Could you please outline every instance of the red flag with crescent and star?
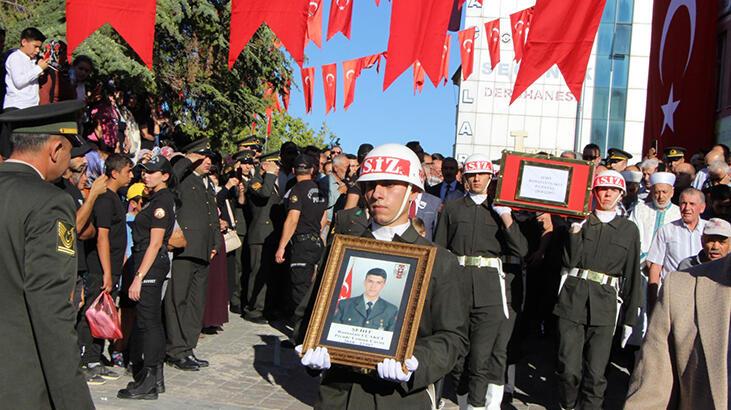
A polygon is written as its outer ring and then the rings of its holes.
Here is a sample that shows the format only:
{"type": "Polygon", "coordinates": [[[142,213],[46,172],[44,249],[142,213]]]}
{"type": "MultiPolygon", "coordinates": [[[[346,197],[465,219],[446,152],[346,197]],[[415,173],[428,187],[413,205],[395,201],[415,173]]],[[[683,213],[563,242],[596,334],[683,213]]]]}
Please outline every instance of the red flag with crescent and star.
{"type": "Polygon", "coordinates": [[[319,48],[322,48],[322,4],[324,0],[309,0],[307,27],[305,45],[306,47],[310,40],[319,48]]]}
{"type": "Polygon", "coordinates": [[[659,153],[667,146],[683,146],[691,154],[715,144],[716,80],[716,68],[718,1],[698,0],[656,0],[654,4],[646,111],[645,116],[644,153],[657,139],[659,153]]]}
{"type": "Polygon", "coordinates": [[[436,88],[440,80],[441,62],[444,39],[449,23],[454,0],[393,0],[390,24],[390,32],[388,44],[388,61],[384,78],[384,90],[388,88],[398,77],[418,60],[436,88]]]}
{"type": "Polygon", "coordinates": [[[361,70],[362,58],[352,60],[344,61],[343,64],[344,100],[344,109],[347,111],[354,101],[356,82],[361,70]]]}
{"type": "Polygon", "coordinates": [[[80,43],[104,24],[109,23],[139,56],[148,68],[152,69],[155,32],[156,0],[66,0],[66,25],[69,54],[70,56],[80,43]]]}
{"type": "Polygon", "coordinates": [[[485,23],[485,35],[487,39],[489,52],[491,61],[491,68],[494,70],[497,65],[500,61],[500,39],[501,35],[500,30],[500,19],[496,19],[485,23]]]}
{"type": "Polygon", "coordinates": [[[322,75],[324,87],[324,91],[326,106],[326,114],[335,110],[337,90],[337,64],[322,65],[322,75]]]}
{"type": "Polygon", "coordinates": [[[340,292],[338,301],[351,298],[352,282],[353,267],[352,266],[342,284],[340,292]]]}
{"type": "Polygon", "coordinates": [[[512,14],[510,15],[513,43],[516,62],[520,62],[523,57],[523,52],[527,38],[532,22],[534,12],[534,8],[532,7],[512,14]]]}
{"type": "Polygon", "coordinates": [[[474,61],[474,43],[476,28],[471,26],[470,28],[460,31],[458,34],[460,45],[463,80],[467,80],[473,71],[474,61]]]}
{"type": "Polygon", "coordinates": [[[309,4],[310,0],[232,0],[231,7],[229,69],[233,66],[241,52],[246,46],[255,32],[264,22],[273,31],[300,67],[304,61],[304,50],[307,27],[309,4]]]}
{"type": "Polygon", "coordinates": [[[588,63],[606,0],[576,0],[572,1],[538,0],[535,7],[535,18],[531,23],[530,31],[511,98],[511,105],[532,84],[537,80],[549,69],[556,64],[563,75],[569,89],[576,99],[580,100],[583,83],[585,79],[588,63]]]}
{"type": "Polygon", "coordinates": [[[446,85],[448,82],[450,77],[449,66],[450,53],[451,43],[451,34],[447,33],[444,44],[443,49],[442,58],[442,62],[440,74],[440,80],[443,80],[443,85],[446,85]]]}
{"type": "Polygon", "coordinates": [[[423,90],[424,85],[425,81],[425,73],[423,67],[419,61],[416,61],[413,66],[413,82],[414,96],[418,91],[419,95],[423,90]]]}
{"type": "Polygon", "coordinates": [[[309,67],[301,69],[302,75],[303,93],[305,101],[305,108],[307,113],[312,112],[312,106],[314,86],[315,67],[309,67]]]}
{"type": "Polygon", "coordinates": [[[338,33],[341,32],[346,38],[351,39],[351,23],[353,7],[353,0],[332,0],[329,18],[327,39],[328,41],[338,33]]]}

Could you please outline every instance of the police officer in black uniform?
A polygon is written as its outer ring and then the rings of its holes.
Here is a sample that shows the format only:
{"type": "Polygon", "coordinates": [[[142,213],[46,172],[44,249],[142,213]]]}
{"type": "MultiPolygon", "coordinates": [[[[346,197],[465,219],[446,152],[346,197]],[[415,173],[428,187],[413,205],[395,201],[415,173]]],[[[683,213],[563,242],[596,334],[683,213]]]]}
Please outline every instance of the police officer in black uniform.
{"type": "Polygon", "coordinates": [[[325,213],[327,206],[327,199],[313,179],[318,169],[317,159],[306,154],[300,154],[295,161],[295,176],[298,183],[289,191],[287,200],[288,210],[278,248],[275,254],[275,260],[279,265],[289,260],[289,276],[291,291],[291,296],[288,310],[293,311],[299,305],[309,289],[315,268],[321,258],[324,247],[320,235],[322,228],[326,221],[325,213]],[[291,243],[289,255],[285,258],[287,245],[291,243]]]}
{"type": "Polygon", "coordinates": [[[118,399],[156,399],[159,393],[164,393],[163,364],[165,352],[165,336],[162,321],[161,299],[163,283],[170,269],[170,262],[168,254],[168,242],[175,225],[175,196],[168,188],[174,186],[174,178],[171,165],[163,156],[157,155],[143,165],[143,181],[151,193],[146,203],[136,217],[132,226],[133,247],[131,256],[135,274],[133,280],[128,289],[129,299],[135,302],[136,319],[129,342],[130,361],[133,366],[134,381],[118,392],[118,399]]]}
{"type": "Polygon", "coordinates": [[[482,154],[475,154],[466,159],[464,172],[469,195],[446,204],[436,231],[435,242],[447,248],[457,255],[461,265],[465,267],[466,288],[469,296],[470,351],[464,365],[458,365],[453,373],[458,384],[457,393],[462,406],[467,402],[474,408],[499,409],[502,401],[507,361],[507,348],[515,321],[515,313],[510,305],[510,279],[506,277],[501,256],[523,257],[528,249],[527,241],[512,218],[510,208],[491,206],[487,192],[494,170],[489,158],[482,154]]]}
{"type": "Polygon", "coordinates": [[[236,249],[235,254],[235,269],[230,270],[229,275],[230,307],[231,313],[241,314],[245,301],[245,294],[242,294],[242,279],[248,271],[249,267],[248,258],[248,245],[246,241],[247,237],[248,227],[251,217],[247,211],[246,202],[246,192],[254,171],[254,156],[255,152],[251,150],[239,151],[232,159],[236,162],[236,177],[239,181],[239,186],[233,189],[235,198],[233,208],[235,223],[235,229],[243,246],[236,249]]]}

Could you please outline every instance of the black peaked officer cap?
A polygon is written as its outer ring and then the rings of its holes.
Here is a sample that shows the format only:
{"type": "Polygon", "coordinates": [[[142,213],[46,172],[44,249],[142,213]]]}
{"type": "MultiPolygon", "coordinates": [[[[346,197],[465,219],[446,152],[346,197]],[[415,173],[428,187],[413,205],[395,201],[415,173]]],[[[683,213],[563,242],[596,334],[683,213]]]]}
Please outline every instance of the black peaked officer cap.
{"type": "Polygon", "coordinates": [[[317,164],[315,159],[311,155],[305,154],[301,154],[296,157],[294,164],[294,168],[306,169],[310,169],[314,168],[317,164]]]}
{"type": "Polygon", "coordinates": [[[71,151],[71,158],[76,158],[84,156],[95,147],[87,142],[83,142],[82,145],[73,147],[71,151]]]}
{"type": "Polygon", "coordinates": [[[202,155],[209,157],[213,159],[216,155],[210,148],[210,142],[208,138],[202,138],[191,143],[183,147],[181,151],[187,154],[194,153],[202,155]]]}
{"type": "Polygon", "coordinates": [[[0,153],[5,157],[10,156],[12,149],[10,139],[11,134],[44,134],[65,136],[75,147],[83,144],[79,137],[78,114],[84,107],[84,103],[80,101],[67,101],[56,103],[31,107],[23,109],[10,111],[0,115],[0,124],[2,128],[0,132],[0,153]]]}
{"type": "Polygon", "coordinates": [[[149,160],[145,163],[141,165],[144,170],[148,172],[157,172],[159,171],[170,174],[172,173],[172,166],[168,160],[164,156],[160,155],[156,155],[149,160]]]}
{"type": "Polygon", "coordinates": [[[627,152],[623,150],[615,148],[610,148],[608,151],[608,159],[607,157],[608,162],[617,161],[628,160],[632,158],[633,156],[627,152]]]}
{"type": "Polygon", "coordinates": [[[669,146],[671,147],[666,147],[664,150],[664,157],[670,159],[675,159],[684,158],[686,150],[686,148],[677,146],[669,146]]]}
{"type": "Polygon", "coordinates": [[[366,274],[366,276],[372,275],[377,276],[384,278],[384,280],[387,280],[387,274],[385,270],[381,268],[371,268],[366,274]]]}
{"type": "Polygon", "coordinates": [[[244,164],[252,164],[254,163],[255,155],[254,151],[248,150],[244,150],[235,154],[232,159],[237,162],[240,162],[244,164]]]}
{"type": "Polygon", "coordinates": [[[279,152],[271,152],[273,153],[268,153],[263,155],[259,158],[261,163],[262,162],[276,162],[281,160],[281,157],[279,152]]]}

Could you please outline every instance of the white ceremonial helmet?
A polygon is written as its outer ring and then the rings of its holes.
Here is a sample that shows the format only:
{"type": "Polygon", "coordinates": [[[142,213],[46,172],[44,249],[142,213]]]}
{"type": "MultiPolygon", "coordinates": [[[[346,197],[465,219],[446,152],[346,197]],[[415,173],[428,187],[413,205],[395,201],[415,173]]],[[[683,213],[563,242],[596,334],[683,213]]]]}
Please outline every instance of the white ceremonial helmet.
{"type": "Polygon", "coordinates": [[[366,156],[361,165],[360,175],[357,181],[358,183],[390,180],[406,182],[424,192],[424,181],[425,175],[423,171],[422,166],[416,154],[407,147],[399,144],[385,144],[375,148],[366,156]]]}
{"type": "Polygon", "coordinates": [[[495,173],[494,167],[487,155],[479,153],[475,153],[468,157],[465,161],[463,174],[466,175],[470,174],[487,173],[494,175],[495,173]]]}
{"type": "Polygon", "coordinates": [[[605,170],[600,173],[594,178],[593,185],[593,189],[600,187],[607,187],[620,189],[626,195],[626,183],[624,178],[619,172],[612,170],[605,170]]]}

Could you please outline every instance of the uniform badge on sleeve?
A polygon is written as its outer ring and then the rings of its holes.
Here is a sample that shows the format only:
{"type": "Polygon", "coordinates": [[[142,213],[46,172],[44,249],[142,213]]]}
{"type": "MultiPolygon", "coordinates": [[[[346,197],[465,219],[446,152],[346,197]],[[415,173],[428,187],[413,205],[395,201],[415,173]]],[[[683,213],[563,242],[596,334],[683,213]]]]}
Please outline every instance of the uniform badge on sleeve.
{"type": "Polygon", "coordinates": [[[262,184],[260,182],[256,182],[251,185],[252,190],[257,191],[258,191],[262,188],[262,184]]]}
{"type": "Polygon", "coordinates": [[[156,208],[154,212],[154,217],[157,219],[163,219],[166,215],[166,213],[164,209],[162,208],[156,208]]]}
{"type": "Polygon", "coordinates": [[[298,197],[295,195],[291,195],[290,199],[290,203],[294,204],[298,202],[298,197]]]}
{"type": "Polygon", "coordinates": [[[72,225],[59,220],[57,223],[57,252],[72,256],[76,256],[76,248],[75,229],[72,225]]]}

